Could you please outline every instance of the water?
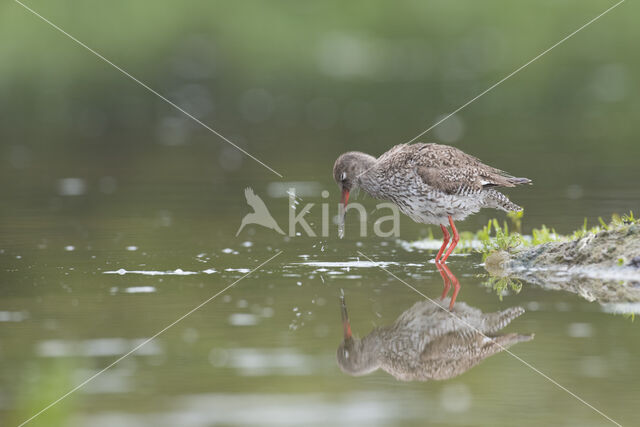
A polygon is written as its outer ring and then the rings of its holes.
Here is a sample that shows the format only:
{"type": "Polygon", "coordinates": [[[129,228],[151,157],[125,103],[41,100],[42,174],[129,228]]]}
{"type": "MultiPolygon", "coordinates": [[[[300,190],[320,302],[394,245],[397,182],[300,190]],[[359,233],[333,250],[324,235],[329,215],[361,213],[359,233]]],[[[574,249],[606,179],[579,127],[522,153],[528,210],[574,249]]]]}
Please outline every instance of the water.
{"type": "MultiPolygon", "coordinates": [[[[17,425],[168,326],[173,326],[32,421],[32,425],[267,425],[421,425],[425,423],[481,425],[535,425],[561,422],[567,425],[607,425],[606,419],[504,351],[494,355],[458,376],[447,380],[402,382],[382,370],[360,377],[347,376],[339,368],[335,355],[343,336],[339,298],[343,291],[348,302],[353,334],[362,337],[378,326],[387,326],[424,296],[438,300],[444,283],[432,260],[438,246],[432,242],[410,243],[427,236],[426,228],[402,217],[400,238],[359,237],[356,214],[347,215],[346,237],[339,240],[334,223],[329,237],[285,236],[258,226],[248,226],[236,237],[241,218],[249,212],[242,190],[252,184],[283,229],[287,230],[288,198],[266,192],[273,180],[250,166],[246,174],[212,186],[208,172],[196,167],[203,152],[197,147],[168,162],[176,171],[170,175],[121,167],[113,173],[118,188],[111,193],[102,192],[99,178],[85,178],[85,194],[70,196],[45,182],[30,184],[35,191],[21,193],[22,180],[9,179],[5,190],[14,200],[2,209],[0,333],[0,412],[4,425],[17,425]],[[230,288],[178,322],[174,322],[231,284],[230,288]],[[281,250],[281,254],[256,271],[252,270],[281,250]]],[[[637,324],[620,312],[638,312],[634,305],[602,305],[562,291],[550,291],[525,283],[521,291],[499,298],[489,284],[479,254],[452,254],[448,264],[462,285],[457,299],[486,313],[521,306],[527,311],[502,331],[536,335],[532,341],[515,344],[510,351],[625,426],[637,422],[635,407],[639,380],[637,324]]],[[[564,233],[580,226],[585,215],[593,223],[598,216],[633,208],[640,195],[635,187],[612,183],[613,191],[587,188],[580,199],[568,199],[564,191],[543,183],[514,191],[510,195],[527,209],[523,230],[545,223],[564,233]]],[[[332,160],[328,155],[312,167],[316,187],[330,190],[329,200],[309,193],[298,204],[316,203],[307,221],[319,233],[322,202],[336,209],[339,195],[330,176],[332,160]]],[[[484,211],[459,225],[460,230],[474,231],[497,213],[484,211]]],[[[159,164],[175,153],[153,148],[159,164]]],[[[362,197],[358,200],[372,210],[376,202],[362,197]]],[[[21,172],[8,170],[5,175],[16,178],[21,172]]]]}
{"type": "MultiPolygon", "coordinates": [[[[476,253],[453,254],[447,264],[462,286],[456,300],[487,314],[519,306],[526,311],[499,333],[535,334],[535,339],[508,348],[531,367],[503,350],[447,380],[399,381],[382,369],[363,376],[348,376],[338,367],[337,352],[344,336],[339,296],[345,295],[353,335],[363,337],[377,327],[388,326],[419,301],[439,300],[445,284],[433,260],[439,244],[426,240],[429,228],[401,218],[400,237],[375,238],[371,220],[360,237],[355,212],[348,211],[343,240],[334,221],[341,195],[330,174],[339,153],[357,149],[376,155],[422,131],[603,10],[600,2],[580,2],[581,9],[518,5],[506,10],[501,2],[411,2],[367,8],[292,2],[269,7],[229,3],[187,4],[168,9],[126,3],[63,13],[39,4],[38,10],[284,175],[282,180],[14,4],[4,5],[0,76],[0,318],[0,425],[18,425],[102,370],[109,368],[31,421],[32,426],[383,425],[612,425],[607,419],[531,368],[538,370],[622,425],[636,425],[640,377],[637,302],[599,304],[576,294],[523,283],[521,290],[498,297],[476,253]],[[237,234],[243,217],[251,212],[243,191],[252,188],[287,235],[290,204],[298,210],[314,202],[307,219],[315,237],[299,227],[291,237],[251,224],[237,234]],[[286,191],[297,188],[293,204],[286,191]],[[326,218],[331,234],[321,233],[326,218]]],[[[513,201],[524,207],[523,233],[544,224],[564,234],[613,213],[639,212],[637,101],[633,79],[639,72],[634,4],[627,2],[424,136],[421,140],[452,144],[507,172],[533,179],[534,186],[507,190],[513,201]]],[[[476,231],[499,212],[483,211],[457,226],[460,231],[476,231]]],[[[351,195],[371,212],[378,202],[351,195]]]]}
{"type": "MultiPolygon", "coordinates": [[[[34,425],[99,425],[168,425],[255,424],[291,425],[358,424],[384,425],[438,423],[486,425],[537,424],[562,420],[569,425],[607,425],[604,418],[504,351],[490,357],[461,375],[444,381],[400,382],[381,370],[359,378],[343,374],[337,365],[336,352],[342,338],[339,295],[347,297],[353,334],[362,337],[376,327],[387,326],[424,296],[438,301],[444,283],[431,259],[436,250],[405,243],[422,228],[404,220],[401,239],[361,238],[348,233],[358,225],[347,220],[347,237],[314,238],[286,238],[262,227],[248,227],[244,236],[233,236],[246,209],[229,190],[228,203],[203,204],[210,196],[189,183],[162,192],[168,225],[155,208],[141,207],[135,216],[107,215],[92,210],[69,217],[82,201],[61,198],[63,214],[31,212],[4,220],[17,222],[16,228],[4,229],[1,320],[2,340],[2,413],[7,425],[17,424],[231,284],[235,284],[33,421],[34,425]],[[241,278],[281,250],[282,254],[245,277],[241,278]],[[180,193],[180,201],[169,202],[180,193]]],[[[635,362],[637,325],[626,316],[611,314],[611,307],[589,302],[576,295],[525,284],[520,292],[500,297],[485,283],[488,279],[478,254],[453,254],[448,264],[462,285],[458,300],[487,313],[519,306],[527,311],[502,332],[535,333],[535,339],[512,346],[510,351],[622,424],[633,424],[640,370],[635,362]]],[[[121,186],[119,213],[138,205],[139,189],[121,186]]],[[[264,198],[271,205],[285,199],[264,198]]],[[[98,202],[107,202],[107,196],[97,195],[98,202]]]]}

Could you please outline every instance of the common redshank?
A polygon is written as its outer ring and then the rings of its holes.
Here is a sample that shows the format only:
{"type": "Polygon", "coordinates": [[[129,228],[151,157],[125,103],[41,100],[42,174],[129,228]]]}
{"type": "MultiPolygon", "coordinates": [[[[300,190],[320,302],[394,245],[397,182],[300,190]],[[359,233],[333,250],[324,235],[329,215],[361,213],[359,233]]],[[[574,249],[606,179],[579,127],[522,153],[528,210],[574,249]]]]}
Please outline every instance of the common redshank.
{"type": "Polygon", "coordinates": [[[392,325],[377,328],[361,339],[352,336],[344,298],[340,297],[344,330],[344,338],[337,351],[337,362],[343,372],[355,376],[368,374],[378,369],[384,370],[399,380],[408,381],[415,380],[420,381],[449,379],[466,372],[484,359],[505,349],[514,344],[531,340],[534,336],[514,333],[503,335],[497,335],[498,331],[505,327],[514,319],[525,312],[521,307],[513,307],[496,313],[485,313],[460,301],[453,312],[455,318],[429,301],[420,301],[402,313],[392,325]]]}
{"type": "MultiPolygon", "coordinates": [[[[460,221],[483,208],[494,208],[506,211],[521,211],[521,207],[513,203],[503,194],[493,188],[498,187],[513,187],[517,185],[531,183],[531,179],[514,177],[500,170],[484,164],[480,160],[453,147],[432,143],[398,144],[377,158],[363,152],[348,152],[339,156],[334,165],[333,175],[342,192],[341,203],[346,208],[350,192],[356,188],[360,188],[373,197],[392,201],[405,214],[418,223],[440,225],[443,233],[443,242],[436,256],[435,262],[444,264],[460,240],[454,221],[460,221]],[[453,236],[450,246],[445,250],[451,237],[446,226],[448,222],[451,228],[453,236]]],[[[341,218],[341,230],[344,222],[344,209],[341,218]]]]}

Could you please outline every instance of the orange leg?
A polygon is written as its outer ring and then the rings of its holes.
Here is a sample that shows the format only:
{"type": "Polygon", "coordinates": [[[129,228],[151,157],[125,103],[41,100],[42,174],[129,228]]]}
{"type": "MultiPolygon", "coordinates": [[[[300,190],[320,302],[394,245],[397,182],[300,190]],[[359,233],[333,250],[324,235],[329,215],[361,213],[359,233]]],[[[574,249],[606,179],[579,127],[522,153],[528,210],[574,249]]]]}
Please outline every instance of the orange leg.
{"type": "Polygon", "coordinates": [[[441,264],[441,266],[451,281],[453,285],[454,289],[453,290],[449,307],[449,310],[452,310],[456,299],[459,292],[461,288],[461,286],[457,278],[456,277],[450,270],[446,264],[441,264]]]}
{"type": "Polygon", "coordinates": [[[459,236],[457,230],[451,217],[450,215],[449,217],[449,221],[453,234],[452,242],[451,244],[440,261],[440,263],[444,264],[449,256],[452,252],[456,246],[459,240],[459,236]]]}
{"type": "Polygon", "coordinates": [[[442,265],[438,262],[437,261],[436,266],[443,280],[443,291],[440,300],[443,300],[447,295],[450,289],[451,283],[451,282],[448,276],[442,267],[442,265]]]}
{"type": "Polygon", "coordinates": [[[436,256],[435,260],[436,264],[439,263],[439,259],[443,252],[449,242],[450,235],[447,229],[444,225],[440,225],[443,233],[443,243],[439,251],[436,256]]]}

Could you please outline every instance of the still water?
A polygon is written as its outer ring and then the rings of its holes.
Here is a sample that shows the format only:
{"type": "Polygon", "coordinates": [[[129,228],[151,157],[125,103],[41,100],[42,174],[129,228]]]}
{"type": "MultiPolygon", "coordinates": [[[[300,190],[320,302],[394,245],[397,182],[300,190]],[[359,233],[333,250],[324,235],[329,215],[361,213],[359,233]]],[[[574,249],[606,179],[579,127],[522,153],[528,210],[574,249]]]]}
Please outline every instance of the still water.
{"type": "MultiPolygon", "coordinates": [[[[243,204],[244,180],[227,184],[238,192],[214,190],[209,184],[177,181],[163,191],[151,190],[144,182],[121,183],[116,191],[107,194],[89,181],[84,194],[64,197],[56,187],[39,202],[54,204],[44,212],[23,206],[19,214],[5,215],[0,259],[3,266],[0,311],[1,406],[3,425],[17,425],[133,349],[138,349],[32,421],[31,425],[109,426],[304,425],[517,425],[608,425],[608,420],[515,358],[514,354],[623,425],[637,422],[636,404],[639,390],[637,322],[577,295],[526,285],[500,298],[490,286],[478,254],[453,254],[448,265],[462,285],[454,312],[470,324],[461,326],[437,313],[444,282],[432,259],[436,251],[414,249],[408,242],[420,238],[425,229],[403,218],[400,238],[356,237],[357,221],[347,223],[347,238],[339,240],[332,225],[332,237],[285,237],[263,227],[249,226],[235,237],[243,215],[252,210],[243,204]],[[384,335],[383,343],[372,347],[401,349],[390,359],[354,373],[339,362],[344,334],[340,298],[344,294],[353,338],[384,335]],[[499,338],[513,355],[493,347],[474,328],[499,338]],[[491,322],[481,320],[506,310],[512,318],[491,322]],[[425,361],[416,356],[416,348],[431,345],[425,361]],[[174,322],[209,299],[207,303],[178,322],[174,322]],[[92,209],[91,202],[115,214],[92,209]],[[254,272],[253,268],[278,255],[254,272]],[[155,199],[160,207],[143,202],[155,199]]],[[[284,227],[288,200],[263,184],[255,188],[284,227]]],[[[595,213],[610,201],[596,198],[579,201],[595,213]]],[[[536,203],[524,190],[515,199],[525,205],[536,203]]],[[[486,218],[481,215],[459,227],[470,230],[486,218]]],[[[337,193],[328,180],[310,186],[337,193]]],[[[300,203],[326,202],[310,193],[300,203]]],[[[618,198],[618,207],[631,201],[618,198]]],[[[360,199],[373,208],[375,201],[360,199]]]]}

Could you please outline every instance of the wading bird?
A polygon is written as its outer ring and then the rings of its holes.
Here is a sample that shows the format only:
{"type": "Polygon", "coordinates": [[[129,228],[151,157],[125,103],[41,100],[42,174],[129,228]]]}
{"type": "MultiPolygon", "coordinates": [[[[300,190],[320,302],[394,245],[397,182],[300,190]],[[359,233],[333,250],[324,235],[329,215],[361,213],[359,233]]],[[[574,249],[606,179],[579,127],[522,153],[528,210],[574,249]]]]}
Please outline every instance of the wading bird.
{"type": "Polygon", "coordinates": [[[344,214],[350,192],[356,188],[360,188],[373,197],[392,201],[405,214],[418,223],[440,225],[443,233],[443,243],[436,257],[436,263],[444,263],[459,242],[459,236],[453,221],[460,221],[483,208],[494,208],[506,211],[521,211],[521,207],[513,203],[494,187],[513,187],[520,184],[529,184],[532,180],[512,176],[500,170],[484,164],[480,160],[453,147],[436,144],[417,143],[396,145],[378,158],[362,152],[348,152],[339,156],[334,165],[333,175],[342,192],[341,204],[343,208],[339,230],[343,230],[344,214]],[[446,226],[448,222],[451,228],[453,236],[451,244],[445,252],[450,236],[446,226]]]}
{"type": "Polygon", "coordinates": [[[514,319],[525,312],[521,307],[513,307],[496,313],[485,313],[460,301],[453,312],[447,312],[430,301],[419,301],[402,313],[392,325],[377,328],[361,339],[352,336],[344,298],[341,296],[341,304],[344,338],[337,351],[337,362],[342,371],[353,376],[365,375],[380,368],[402,381],[420,381],[449,379],[464,373],[485,359],[517,343],[531,340],[534,336],[514,333],[497,336],[497,332],[505,327],[514,319]]]}

